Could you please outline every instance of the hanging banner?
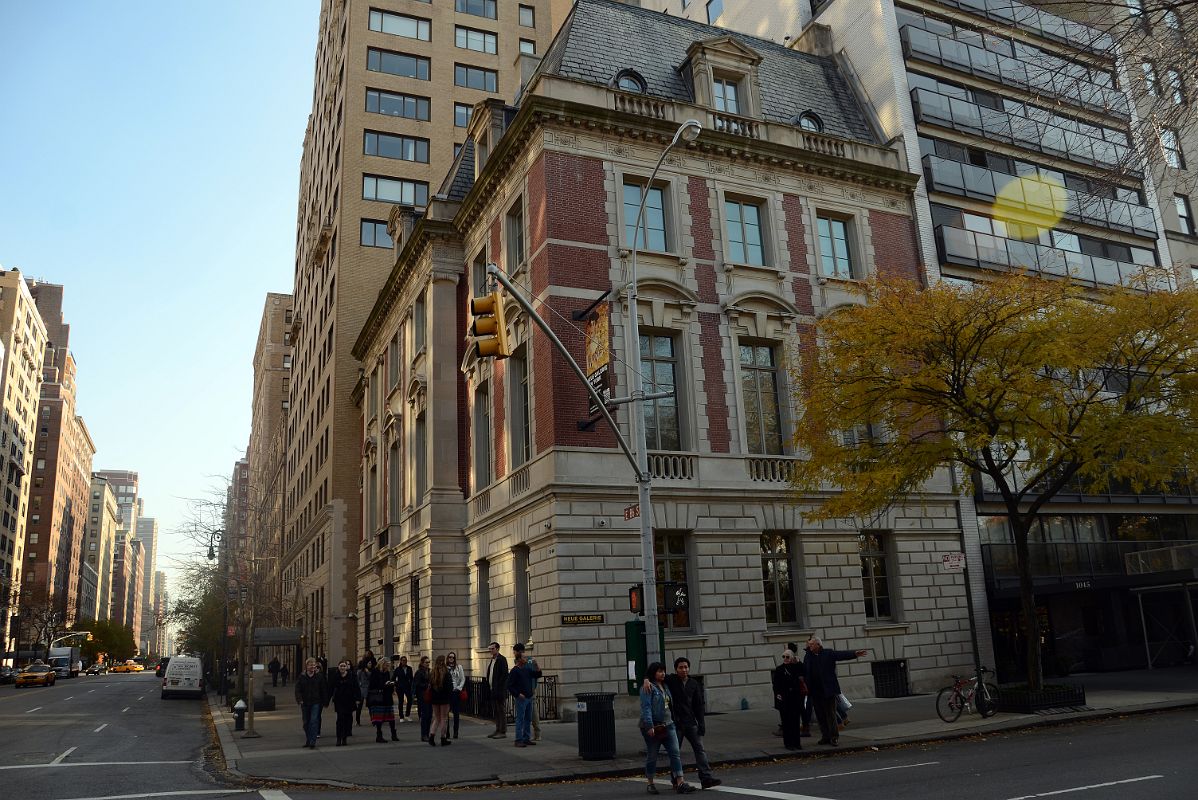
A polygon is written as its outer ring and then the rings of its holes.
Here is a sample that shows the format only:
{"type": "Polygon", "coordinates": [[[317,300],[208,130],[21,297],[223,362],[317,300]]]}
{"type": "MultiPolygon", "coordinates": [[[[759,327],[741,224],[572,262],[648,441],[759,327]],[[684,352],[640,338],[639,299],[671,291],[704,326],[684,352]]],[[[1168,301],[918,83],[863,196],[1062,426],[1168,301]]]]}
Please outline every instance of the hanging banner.
{"type": "MultiPolygon", "coordinates": [[[[605,402],[611,399],[610,381],[609,377],[610,361],[609,303],[601,303],[585,325],[586,349],[586,361],[585,368],[589,383],[605,402]]],[[[598,415],[600,410],[593,397],[589,396],[588,411],[590,416],[598,415]]]]}

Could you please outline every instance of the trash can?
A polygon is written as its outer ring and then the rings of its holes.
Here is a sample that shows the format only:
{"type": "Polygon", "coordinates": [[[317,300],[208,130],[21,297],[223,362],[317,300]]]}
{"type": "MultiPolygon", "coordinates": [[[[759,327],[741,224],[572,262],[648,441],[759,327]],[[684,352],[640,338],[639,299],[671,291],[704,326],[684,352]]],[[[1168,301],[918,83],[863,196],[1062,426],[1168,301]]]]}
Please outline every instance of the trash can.
{"type": "Polygon", "coordinates": [[[601,760],[614,759],[616,752],[614,709],[614,693],[581,693],[576,695],[576,705],[579,757],[585,760],[601,760]]]}

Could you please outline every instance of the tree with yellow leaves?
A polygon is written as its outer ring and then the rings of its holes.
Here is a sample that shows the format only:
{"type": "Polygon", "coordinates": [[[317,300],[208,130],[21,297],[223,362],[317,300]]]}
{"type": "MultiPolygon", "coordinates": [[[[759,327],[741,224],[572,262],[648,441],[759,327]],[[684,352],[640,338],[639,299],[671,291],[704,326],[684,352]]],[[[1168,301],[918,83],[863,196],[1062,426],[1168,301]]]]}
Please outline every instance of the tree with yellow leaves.
{"type": "MultiPolygon", "coordinates": [[[[1092,489],[1122,480],[1138,492],[1171,483],[1198,454],[1198,290],[1158,291],[1086,287],[1070,282],[1007,273],[980,283],[941,282],[927,288],[900,279],[878,279],[863,287],[863,303],[835,311],[819,322],[816,352],[796,368],[800,413],[795,450],[808,456],[796,464],[794,483],[803,496],[823,498],[812,519],[870,516],[919,491],[937,469],[954,468],[990,482],[1002,496],[1013,536],[1029,643],[1040,641],[1028,552],[1028,534],[1043,506],[1072,481],[1092,489]]],[[[1039,647],[1028,646],[1027,675],[1030,689],[1043,687],[1039,647]]]]}

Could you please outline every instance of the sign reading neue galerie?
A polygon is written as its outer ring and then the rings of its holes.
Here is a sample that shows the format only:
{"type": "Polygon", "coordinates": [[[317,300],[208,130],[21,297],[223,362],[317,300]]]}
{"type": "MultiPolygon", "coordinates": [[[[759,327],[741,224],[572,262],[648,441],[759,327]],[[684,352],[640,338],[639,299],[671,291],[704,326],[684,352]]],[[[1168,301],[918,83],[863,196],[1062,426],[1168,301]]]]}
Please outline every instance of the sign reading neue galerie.
{"type": "Polygon", "coordinates": [[[593,613],[589,614],[567,614],[561,615],[561,625],[581,625],[602,624],[605,620],[605,615],[601,613],[593,613]]]}

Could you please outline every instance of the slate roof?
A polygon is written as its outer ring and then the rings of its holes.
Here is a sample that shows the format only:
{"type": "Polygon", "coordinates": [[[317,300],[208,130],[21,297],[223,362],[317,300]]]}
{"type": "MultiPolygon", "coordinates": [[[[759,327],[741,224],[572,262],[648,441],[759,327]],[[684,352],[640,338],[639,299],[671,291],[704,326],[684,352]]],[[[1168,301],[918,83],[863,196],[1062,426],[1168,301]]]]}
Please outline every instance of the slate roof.
{"type": "Polygon", "coordinates": [[[468,139],[463,145],[458,157],[438,192],[445,195],[447,200],[457,202],[464,200],[474,183],[474,139],[468,139]]]}
{"type": "Polygon", "coordinates": [[[633,69],[645,79],[648,96],[693,103],[693,93],[682,71],[688,48],[695,42],[727,35],[762,56],[758,69],[763,117],[770,122],[790,123],[798,114],[811,109],[823,120],[825,134],[866,142],[877,143],[849,85],[831,58],[806,54],[760,38],[610,0],[577,0],[574,10],[540,65],[539,71],[607,86],[621,69],[633,69]]]}

